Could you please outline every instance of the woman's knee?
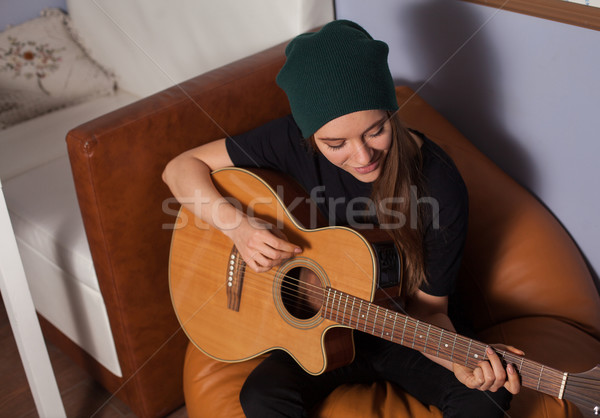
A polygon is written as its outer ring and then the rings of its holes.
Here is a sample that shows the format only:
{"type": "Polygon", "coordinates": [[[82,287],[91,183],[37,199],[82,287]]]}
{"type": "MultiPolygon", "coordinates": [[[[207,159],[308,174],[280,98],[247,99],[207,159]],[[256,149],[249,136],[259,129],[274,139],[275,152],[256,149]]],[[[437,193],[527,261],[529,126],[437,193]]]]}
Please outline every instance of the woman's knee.
{"type": "Polygon", "coordinates": [[[286,417],[305,416],[304,407],[296,376],[285,367],[286,363],[277,361],[275,357],[271,359],[267,359],[264,364],[259,365],[247,378],[240,391],[239,400],[245,415],[249,417],[286,417]]]}
{"type": "Polygon", "coordinates": [[[265,416],[264,408],[269,405],[268,398],[268,388],[258,379],[252,379],[252,375],[250,375],[243,385],[239,395],[239,400],[246,417],[260,417],[265,416]]]}

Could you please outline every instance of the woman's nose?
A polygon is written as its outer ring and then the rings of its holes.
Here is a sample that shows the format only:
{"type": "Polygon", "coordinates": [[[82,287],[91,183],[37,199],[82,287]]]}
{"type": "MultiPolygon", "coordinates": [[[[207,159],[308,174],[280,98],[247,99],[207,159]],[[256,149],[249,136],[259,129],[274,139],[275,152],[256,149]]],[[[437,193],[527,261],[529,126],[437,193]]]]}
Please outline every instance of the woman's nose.
{"type": "Polygon", "coordinates": [[[358,164],[362,166],[367,165],[371,162],[373,155],[373,150],[366,141],[357,141],[354,151],[353,160],[358,164]]]}

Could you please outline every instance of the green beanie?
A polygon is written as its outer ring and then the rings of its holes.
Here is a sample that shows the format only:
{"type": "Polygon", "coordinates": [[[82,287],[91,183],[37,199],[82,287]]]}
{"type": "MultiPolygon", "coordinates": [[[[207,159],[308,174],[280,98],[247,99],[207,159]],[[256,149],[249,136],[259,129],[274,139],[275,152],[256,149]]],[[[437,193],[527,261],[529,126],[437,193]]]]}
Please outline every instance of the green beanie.
{"type": "Polygon", "coordinates": [[[388,66],[387,59],[389,49],[386,43],[373,39],[362,27],[353,22],[345,20],[336,20],[325,25],[317,32],[299,35],[288,44],[285,51],[287,58],[275,81],[286,92],[291,108],[293,117],[300,128],[304,137],[308,138],[328,122],[336,118],[356,111],[377,109],[394,111],[398,109],[393,80],[388,66]]]}

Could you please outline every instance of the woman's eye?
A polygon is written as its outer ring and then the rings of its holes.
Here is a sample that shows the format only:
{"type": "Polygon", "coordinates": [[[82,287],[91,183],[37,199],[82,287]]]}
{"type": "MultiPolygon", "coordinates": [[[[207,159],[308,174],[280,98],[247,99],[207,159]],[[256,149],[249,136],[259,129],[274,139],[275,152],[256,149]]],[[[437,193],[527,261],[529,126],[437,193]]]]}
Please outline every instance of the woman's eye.
{"type": "Polygon", "coordinates": [[[381,135],[384,131],[384,125],[381,125],[378,130],[370,135],[371,137],[375,137],[381,135]]]}
{"type": "Polygon", "coordinates": [[[336,145],[327,144],[329,148],[330,149],[335,151],[340,149],[344,147],[345,142],[341,142],[343,143],[336,145]]]}

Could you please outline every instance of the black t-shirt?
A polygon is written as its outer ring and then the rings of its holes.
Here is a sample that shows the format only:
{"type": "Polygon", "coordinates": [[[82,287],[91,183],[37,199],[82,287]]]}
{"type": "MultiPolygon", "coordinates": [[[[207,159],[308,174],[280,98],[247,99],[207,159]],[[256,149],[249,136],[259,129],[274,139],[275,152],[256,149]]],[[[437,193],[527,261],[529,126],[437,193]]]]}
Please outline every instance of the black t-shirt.
{"type": "MultiPolygon", "coordinates": [[[[291,115],[270,122],[252,131],[226,139],[226,148],[234,166],[267,168],[288,174],[301,184],[317,204],[331,225],[350,225],[363,222],[371,192],[371,184],[361,182],[349,173],[332,164],[320,153],[312,150],[303,137],[291,115]]],[[[436,296],[447,296],[452,292],[460,264],[466,234],[468,211],[468,201],[466,187],[452,160],[441,148],[418,132],[423,140],[422,148],[424,188],[428,195],[419,197],[419,204],[426,205],[425,211],[428,215],[423,219],[425,229],[424,243],[428,284],[421,287],[424,292],[436,296]]]]}

